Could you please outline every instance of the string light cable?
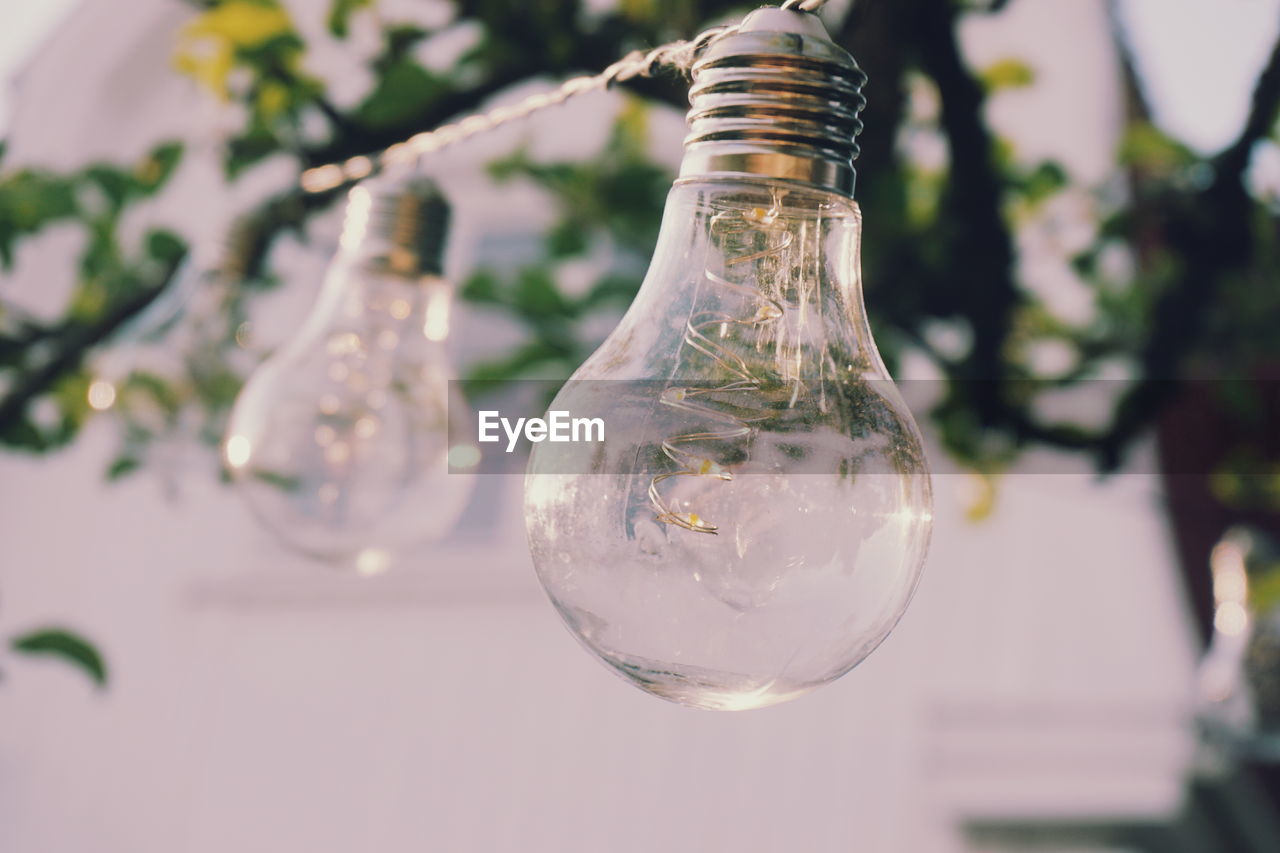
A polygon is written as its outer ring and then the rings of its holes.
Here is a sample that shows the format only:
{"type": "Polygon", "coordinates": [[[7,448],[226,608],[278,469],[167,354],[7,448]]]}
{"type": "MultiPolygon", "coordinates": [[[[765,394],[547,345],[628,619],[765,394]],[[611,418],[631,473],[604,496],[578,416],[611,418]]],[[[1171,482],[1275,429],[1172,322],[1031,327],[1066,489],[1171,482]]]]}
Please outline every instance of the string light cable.
{"type": "MultiPolygon", "coordinates": [[[[535,94],[513,104],[500,106],[415,135],[372,154],[354,156],[340,163],[333,163],[307,169],[300,176],[300,188],[307,193],[327,192],[389,169],[411,168],[420,158],[475,136],[488,132],[584,94],[607,90],[618,84],[637,78],[650,78],[668,70],[675,70],[687,77],[695,61],[715,42],[738,31],[738,24],[709,28],[690,40],[675,41],[647,50],[634,50],[597,74],[573,77],[552,90],[535,94]]],[[[816,13],[828,0],[784,0],[780,9],[816,13]]]]}

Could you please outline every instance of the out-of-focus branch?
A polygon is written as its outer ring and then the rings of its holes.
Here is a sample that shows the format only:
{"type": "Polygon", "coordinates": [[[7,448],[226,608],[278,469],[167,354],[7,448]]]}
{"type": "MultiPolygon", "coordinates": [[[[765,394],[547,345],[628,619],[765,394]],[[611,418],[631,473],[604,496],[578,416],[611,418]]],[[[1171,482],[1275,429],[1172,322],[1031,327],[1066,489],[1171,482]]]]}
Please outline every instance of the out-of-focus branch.
{"type": "Polygon", "coordinates": [[[1151,110],[1138,74],[1134,55],[1120,19],[1120,14],[1116,0],[1110,0],[1107,4],[1107,15],[1111,39],[1120,66],[1124,108],[1128,121],[1151,121],[1151,110]]]}
{"type": "MultiPolygon", "coordinates": [[[[463,114],[473,112],[487,100],[516,85],[543,77],[560,77],[574,73],[597,71],[610,65],[639,41],[659,41],[662,33],[638,31],[634,22],[624,21],[615,15],[603,19],[590,33],[578,33],[571,54],[556,56],[549,48],[535,55],[511,56],[501,65],[492,69],[487,78],[477,84],[445,93],[409,123],[371,131],[345,126],[340,137],[333,142],[303,151],[301,158],[306,169],[356,156],[372,154],[419,132],[430,131],[463,114]]],[[[685,87],[671,80],[636,78],[622,84],[622,88],[682,110],[688,107],[685,87]]],[[[459,7],[459,20],[472,17],[490,27],[497,26],[496,19],[501,18],[504,30],[518,27],[519,19],[516,10],[502,16],[484,4],[462,3],[459,7]]],[[[735,1],[706,4],[704,11],[715,13],[748,6],[735,1]]],[[[574,18],[573,8],[567,8],[556,16],[574,18]]]]}
{"type": "Polygon", "coordinates": [[[1251,225],[1253,204],[1244,185],[1244,175],[1253,147],[1270,132],[1280,112],[1280,38],[1257,81],[1248,118],[1238,138],[1213,160],[1214,172],[1210,184],[1194,196],[1167,226],[1166,245],[1181,256],[1183,263],[1177,281],[1155,305],[1150,334],[1140,355],[1144,378],[1120,401],[1104,449],[1113,465],[1117,454],[1143,430],[1177,390],[1177,382],[1170,382],[1201,337],[1212,298],[1226,275],[1247,266],[1253,254],[1254,240],[1251,225]]]}
{"type": "Polygon", "coordinates": [[[1214,159],[1216,183],[1239,183],[1248,165],[1254,146],[1272,132],[1280,116],[1280,38],[1277,39],[1267,63],[1257,80],[1253,93],[1250,111],[1243,128],[1235,141],[1214,159]]]}
{"type": "Polygon", "coordinates": [[[1004,184],[995,160],[995,141],[984,117],[985,90],[965,62],[958,42],[956,5],[948,0],[921,0],[914,11],[919,65],[937,87],[941,102],[941,125],[949,147],[952,166],[942,204],[954,287],[964,295],[958,306],[975,333],[971,352],[958,367],[961,381],[966,379],[980,423],[993,426],[1008,420],[1003,381],[1007,372],[1003,353],[1020,296],[1015,278],[1015,257],[1010,228],[1003,215],[1004,184]]]}
{"type": "Polygon", "coordinates": [[[441,96],[426,110],[415,117],[412,123],[376,130],[352,130],[326,144],[309,148],[299,153],[304,169],[334,162],[341,162],[351,157],[371,154],[386,148],[418,132],[431,130],[462,113],[473,111],[476,105],[519,83],[537,76],[527,68],[511,67],[497,71],[484,81],[472,87],[457,89],[441,96]]]}
{"type": "MultiPolygon", "coordinates": [[[[603,26],[597,35],[579,41],[572,59],[558,63],[545,56],[534,62],[514,62],[494,70],[487,79],[476,85],[446,93],[406,126],[370,131],[360,129],[321,98],[316,102],[337,133],[334,142],[295,152],[304,168],[373,152],[414,133],[432,129],[465,112],[506,89],[539,76],[570,71],[569,63],[603,67],[612,62],[623,47],[623,39],[635,37],[633,28],[603,26]]],[[[14,382],[0,402],[0,432],[8,429],[24,416],[28,405],[64,377],[79,368],[89,351],[109,339],[121,326],[146,308],[166,288],[172,269],[159,282],[139,288],[129,297],[90,322],[77,320],[24,330],[24,339],[48,341],[54,354],[34,368],[18,371],[14,382]]],[[[261,229],[256,236],[265,249],[281,231],[301,228],[314,212],[328,208],[339,192],[305,193],[299,190],[288,190],[262,204],[251,214],[261,229]]],[[[683,86],[666,81],[645,79],[628,82],[625,87],[646,97],[682,108],[686,105],[683,86]]],[[[736,5],[728,2],[714,7],[736,5]]]]}
{"type": "Polygon", "coordinates": [[[861,151],[857,165],[862,176],[861,184],[883,177],[893,166],[898,133],[906,107],[906,93],[904,87],[906,64],[905,52],[900,46],[903,42],[906,19],[896,0],[863,0],[855,4],[838,29],[832,32],[833,39],[851,52],[868,76],[867,103],[862,115],[865,127],[858,140],[861,151]]]}
{"type": "MultiPolygon", "coordinates": [[[[1010,231],[1001,214],[1002,181],[992,157],[994,140],[982,119],[983,93],[980,82],[966,68],[955,37],[956,12],[947,0],[922,0],[915,14],[920,65],[938,88],[942,103],[941,126],[950,147],[952,168],[944,204],[952,234],[949,250],[956,284],[966,295],[960,309],[974,331],[973,351],[957,371],[983,424],[1011,429],[1018,439],[1062,449],[1095,453],[1104,471],[1117,468],[1124,452],[1151,424],[1179,387],[1173,379],[1200,339],[1212,297],[1224,276],[1248,264],[1253,248],[1250,223],[1253,207],[1242,182],[1253,147],[1270,133],[1280,115],[1280,41],[1258,79],[1248,120],[1236,141],[1213,159],[1214,178],[1205,189],[1189,194],[1147,224],[1161,233],[1149,236],[1182,258],[1181,273],[1153,310],[1150,336],[1139,353],[1143,377],[1122,397],[1107,428],[1096,433],[1071,426],[1039,423],[1027,410],[1007,404],[1003,388],[1007,373],[1003,352],[1019,297],[1010,231]]],[[[1127,47],[1116,33],[1131,120],[1146,121],[1148,109],[1127,47]]],[[[1133,238],[1140,251],[1147,239],[1137,233],[1133,238]]]]}
{"type": "Polygon", "coordinates": [[[35,369],[20,374],[0,402],[0,434],[7,432],[24,417],[28,406],[32,401],[49,390],[56,382],[79,368],[90,350],[107,339],[127,322],[144,310],[167,288],[181,261],[180,257],[163,269],[154,282],[138,287],[128,296],[90,321],[73,319],[46,330],[42,336],[53,348],[53,354],[35,369]]]}

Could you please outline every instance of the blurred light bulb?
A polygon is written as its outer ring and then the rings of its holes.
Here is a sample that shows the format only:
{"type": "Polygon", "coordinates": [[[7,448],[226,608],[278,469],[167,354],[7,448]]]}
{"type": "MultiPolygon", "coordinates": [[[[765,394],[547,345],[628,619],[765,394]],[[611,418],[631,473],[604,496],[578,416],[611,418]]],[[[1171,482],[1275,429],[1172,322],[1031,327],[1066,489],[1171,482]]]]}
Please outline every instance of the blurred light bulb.
{"type": "Polygon", "coordinates": [[[123,427],[123,455],[157,471],[170,492],[178,488],[178,474],[190,466],[208,462],[204,444],[220,440],[228,409],[222,392],[231,377],[245,375],[254,361],[244,345],[236,346],[243,321],[240,292],[252,286],[252,270],[263,247],[262,222],[248,217],[229,223],[215,215],[218,239],[199,240],[185,255],[162,292],[117,331],[92,361],[93,379],[87,389],[87,401],[93,410],[114,412],[123,427]]]}
{"type": "Polygon", "coordinates": [[[295,550],[345,566],[364,576],[383,572],[397,550],[444,535],[462,513],[474,483],[469,473],[450,473],[449,418],[463,412],[461,400],[450,400],[452,369],[445,352],[452,287],[440,275],[449,208],[434,184],[422,178],[403,183],[380,179],[356,186],[350,193],[339,253],[330,268],[316,306],[298,334],[255,372],[237,400],[224,444],[224,458],[238,488],[263,524],[295,550]]]}
{"type": "Polygon", "coordinates": [[[121,389],[137,374],[171,375],[182,366],[182,360],[201,344],[213,322],[219,320],[227,292],[239,282],[224,273],[224,256],[232,253],[232,237],[228,236],[226,246],[209,243],[199,243],[182,259],[165,288],[140,312],[116,331],[105,350],[92,362],[96,381],[90,386],[90,402],[93,408],[103,410],[111,407],[121,389]]]}
{"type": "Polygon", "coordinates": [[[750,15],[739,33],[718,41],[695,66],[689,139],[680,177],[669,198],[656,253],[641,291],[617,329],[572,377],[550,408],[606,419],[606,441],[600,444],[535,444],[526,481],[526,515],[533,560],[540,579],[565,622],[589,650],[642,689],[682,704],[715,709],[755,708],[787,700],[840,677],[872,651],[893,628],[909,602],[923,563],[932,523],[931,486],[917,428],[888,376],[866,323],[859,271],[860,214],[851,197],[863,74],[811,14],[766,8],[750,15]]]}
{"type": "Polygon", "coordinates": [[[1261,527],[1238,526],[1228,529],[1210,552],[1213,603],[1212,638],[1198,670],[1198,720],[1210,740],[1230,751],[1253,760],[1273,762],[1280,758],[1280,602],[1274,592],[1280,588],[1280,542],[1261,527]]]}

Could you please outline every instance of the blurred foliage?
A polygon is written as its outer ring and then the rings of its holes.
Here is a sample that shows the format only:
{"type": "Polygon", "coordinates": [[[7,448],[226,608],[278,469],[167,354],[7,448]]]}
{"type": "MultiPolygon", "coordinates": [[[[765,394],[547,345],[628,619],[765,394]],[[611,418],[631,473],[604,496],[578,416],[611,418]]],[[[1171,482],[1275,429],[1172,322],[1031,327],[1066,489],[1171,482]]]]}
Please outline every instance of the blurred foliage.
{"type": "Polygon", "coordinates": [[[629,100],[600,154],[583,162],[538,163],[524,149],[492,164],[489,171],[498,182],[526,179],[547,193],[558,216],[546,235],[543,257],[506,276],[483,266],[468,279],[461,291],[462,298],[480,307],[512,314],[527,332],[527,342],[500,358],[473,366],[467,375],[475,387],[493,388],[493,383],[532,376],[566,378],[601,342],[583,335],[584,320],[600,311],[616,316],[629,305],[639,287],[656,240],[662,209],[674,175],[653,163],[648,156],[646,107],[637,100],[629,100]],[[609,257],[599,275],[582,293],[567,293],[558,283],[557,270],[562,264],[587,257],[595,252],[609,257]]]}
{"type": "Polygon", "coordinates": [[[159,193],[177,167],[183,147],[165,142],[129,169],[98,162],[68,175],[54,175],[41,170],[19,169],[0,176],[0,268],[12,269],[18,241],[58,226],[74,229],[82,242],[74,274],[76,280],[62,317],[52,323],[39,321],[11,303],[0,300],[0,375],[6,380],[0,404],[0,442],[12,448],[43,453],[72,441],[91,411],[86,391],[91,380],[82,363],[89,351],[105,342],[113,328],[156,298],[187,249],[181,238],[165,229],[149,229],[138,239],[127,241],[121,235],[121,222],[134,205],[159,193]]]}
{"type": "MultiPolygon", "coordinates": [[[[1212,154],[1197,152],[1160,130],[1148,116],[1138,83],[1125,68],[1129,110],[1112,183],[1083,187],[1060,163],[1028,161],[985,120],[990,100],[1036,92],[1035,56],[1012,56],[977,70],[964,61],[956,31],[967,16],[999,13],[1007,3],[942,0],[859,0],[846,15],[826,14],[833,37],[851,50],[871,75],[857,194],[866,211],[864,277],[873,326],[891,366],[923,354],[948,383],[933,415],[951,454],[973,466],[996,471],[1034,445],[1090,455],[1102,471],[1118,468],[1136,439],[1151,432],[1179,392],[1173,380],[1190,375],[1250,377],[1274,374],[1280,342],[1276,209],[1245,186],[1250,153],[1273,133],[1280,96],[1280,53],[1260,77],[1248,123],[1232,146],[1212,154]],[[1105,423],[1047,418],[1042,401],[1056,391],[1103,377],[1117,377],[1113,409],[1105,423]],[[1019,253],[1024,239],[1049,244],[1089,310],[1066,313],[1046,298],[1019,253]]],[[[202,0],[175,46],[175,66],[239,116],[222,152],[229,183],[269,157],[290,159],[298,170],[365,154],[469,112],[517,84],[601,68],[629,49],[681,38],[752,7],[727,0],[622,0],[606,10],[577,0],[456,0],[449,15],[400,20],[374,0],[330,0],[305,27],[278,0],[202,0]],[[356,50],[368,73],[366,90],[335,103],[310,51],[356,50]],[[451,64],[425,63],[438,45],[450,45],[451,64]]],[[[89,355],[136,344],[136,318],[167,292],[184,248],[180,238],[160,228],[127,245],[119,221],[138,201],[162,190],[181,150],[167,144],[131,168],[96,164],[69,175],[0,165],[0,263],[12,268],[20,244],[54,226],[77,229],[84,241],[64,315],[50,322],[0,301],[0,442],[37,453],[67,444],[92,412],[89,355]]],[[[639,285],[672,175],[654,162],[645,130],[649,113],[686,104],[684,82],[674,77],[628,83],[626,105],[602,150],[578,162],[543,162],[523,148],[490,165],[494,180],[529,182],[544,192],[556,214],[539,256],[515,271],[482,264],[461,289],[475,309],[507,314],[525,334],[518,346],[473,367],[476,381],[565,374],[596,346],[601,318],[621,312],[639,285]],[[590,262],[596,272],[586,287],[564,287],[565,267],[590,262]]],[[[126,446],[109,470],[116,478],[143,467],[150,439],[182,426],[213,438],[240,381],[250,289],[231,286],[209,304],[221,319],[185,340],[177,374],[133,370],[105,409],[122,419],[126,446]]],[[[286,187],[256,213],[258,253],[249,282],[271,281],[265,261],[272,241],[332,203],[339,193],[311,197],[286,187]]],[[[1220,485],[1237,499],[1272,501],[1274,489],[1220,485]]],[[[1271,447],[1242,446],[1271,466],[1271,447]]]]}
{"type": "MultiPolygon", "coordinates": [[[[221,99],[237,101],[246,108],[247,119],[241,133],[228,144],[228,177],[234,177],[240,170],[280,150],[295,150],[305,110],[321,104],[324,86],[302,69],[305,46],[286,10],[275,0],[228,0],[210,6],[185,28],[175,54],[175,67],[194,78],[221,99]]],[[[346,18],[340,10],[334,10],[339,22],[346,18]]]]}

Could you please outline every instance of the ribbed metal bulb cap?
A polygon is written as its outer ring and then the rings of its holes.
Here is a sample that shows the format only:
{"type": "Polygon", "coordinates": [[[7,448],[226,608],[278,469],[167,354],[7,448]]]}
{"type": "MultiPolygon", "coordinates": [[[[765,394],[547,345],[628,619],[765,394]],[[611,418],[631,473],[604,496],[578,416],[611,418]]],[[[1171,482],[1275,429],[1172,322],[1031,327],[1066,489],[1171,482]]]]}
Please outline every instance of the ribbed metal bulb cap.
{"type": "Polygon", "coordinates": [[[715,41],[692,67],[693,83],[690,92],[689,133],[680,174],[682,179],[717,177],[763,177],[799,183],[852,196],[856,175],[852,164],[858,153],[856,137],[863,127],[858,115],[866,103],[861,91],[867,77],[850,54],[831,40],[819,18],[810,13],[764,7],[748,15],[738,31],[715,41]]]}
{"type": "Polygon", "coordinates": [[[258,267],[267,247],[267,223],[260,216],[250,214],[235,219],[226,231],[221,249],[221,254],[217,260],[216,273],[229,281],[242,281],[250,277],[258,267]]]}
{"type": "Polygon", "coordinates": [[[406,180],[385,176],[362,182],[352,189],[349,196],[342,238],[343,248],[358,253],[370,263],[393,273],[409,276],[442,274],[445,247],[450,219],[449,204],[435,182],[425,177],[413,177],[406,180]]]}

